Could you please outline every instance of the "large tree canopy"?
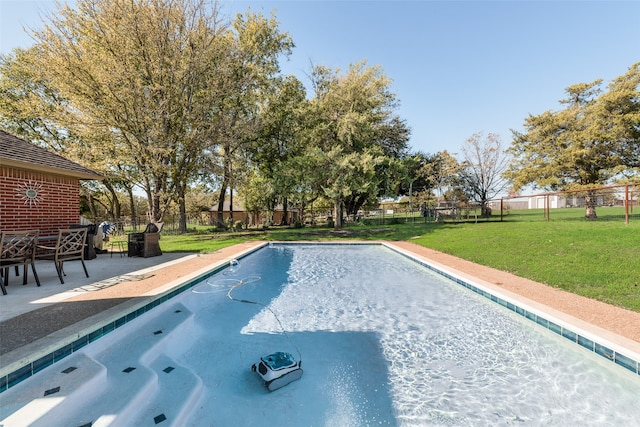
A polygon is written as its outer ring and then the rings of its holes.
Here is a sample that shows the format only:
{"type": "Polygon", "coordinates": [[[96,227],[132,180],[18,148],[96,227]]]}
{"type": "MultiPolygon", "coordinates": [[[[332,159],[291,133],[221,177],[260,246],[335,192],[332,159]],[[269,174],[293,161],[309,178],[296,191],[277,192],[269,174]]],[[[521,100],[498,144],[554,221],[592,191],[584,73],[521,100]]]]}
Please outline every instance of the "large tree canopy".
{"type": "Polygon", "coordinates": [[[265,104],[279,82],[279,55],[288,54],[293,47],[293,43],[289,35],[278,31],[276,20],[273,16],[269,19],[255,13],[247,13],[246,17],[239,14],[233,22],[235,33],[226,78],[221,79],[219,75],[211,75],[210,79],[220,82],[224,90],[224,95],[214,114],[218,121],[212,125],[216,130],[216,137],[213,141],[214,147],[209,151],[218,155],[222,176],[219,195],[217,225],[223,225],[223,205],[227,192],[232,199],[234,189],[240,187],[240,177],[246,170],[249,153],[261,136],[262,120],[261,107],[265,104]]]}
{"type": "MultiPolygon", "coordinates": [[[[586,189],[607,183],[618,174],[628,172],[638,167],[640,120],[640,64],[634,64],[626,74],[612,81],[607,91],[601,95],[601,80],[573,85],[566,89],[567,98],[560,102],[567,106],[561,111],[547,111],[539,115],[531,115],[526,119],[524,132],[513,131],[513,141],[510,150],[514,157],[507,175],[513,182],[516,189],[529,184],[550,190],[586,189]]],[[[595,218],[595,198],[587,191],[586,196],[586,217],[595,218]]]]}
{"type": "MultiPolygon", "coordinates": [[[[347,203],[352,213],[357,211],[361,205],[391,187],[390,176],[400,168],[382,158],[398,157],[406,152],[410,128],[392,112],[397,105],[396,96],[390,90],[390,81],[378,66],[368,67],[364,61],[350,66],[344,75],[324,67],[315,67],[312,73],[314,93],[308,105],[305,116],[305,140],[308,146],[313,148],[312,157],[324,157],[318,164],[330,164],[339,155],[349,159],[350,167],[343,162],[334,165],[337,169],[325,169],[321,171],[313,171],[323,182],[320,186],[324,191],[324,195],[334,202],[334,227],[342,227],[343,207],[347,203]],[[372,185],[363,185],[362,177],[368,177],[373,180],[372,185]],[[327,170],[343,175],[339,177],[326,175],[327,170]]],[[[396,173],[394,179],[400,180],[400,174],[396,173]]]]}
{"type": "Polygon", "coordinates": [[[224,62],[224,40],[215,8],[204,9],[204,2],[148,0],[131,1],[115,0],[79,0],[75,9],[63,7],[44,29],[36,34],[42,67],[55,86],[69,101],[69,109],[75,113],[75,122],[70,125],[81,130],[85,140],[92,143],[92,150],[108,152],[107,147],[117,147],[136,167],[143,181],[142,186],[148,197],[150,220],[159,221],[182,181],[193,172],[193,145],[201,142],[209,129],[204,119],[216,97],[207,78],[224,62]],[[109,133],[107,138],[95,138],[109,133]]]}
{"type": "Polygon", "coordinates": [[[594,131],[599,139],[606,142],[611,146],[615,160],[614,172],[629,175],[638,175],[640,166],[640,62],[630,67],[627,73],[613,80],[609,85],[609,89],[599,97],[593,107],[594,123],[594,131]]]}
{"type": "Polygon", "coordinates": [[[14,112],[4,104],[2,114],[24,129],[30,129],[43,135],[68,153],[91,154],[102,161],[95,167],[116,182],[127,183],[136,182],[147,194],[149,219],[159,222],[171,202],[177,201],[184,213],[184,198],[189,185],[214,165],[220,164],[224,194],[228,185],[233,185],[232,164],[239,156],[239,147],[255,138],[259,98],[267,91],[270,79],[279,71],[278,56],[289,52],[293,44],[289,36],[279,32],[274,18],[268,19],[256,14],[238,15],[232,25],[219,19],[217,2],[206,0],[79,0],[74,8],[64,6],[46,22],[44,28],[35,34],[37,42],[28,55],[16,58],[20,65],[10,81],[18,81],[17,75],[31,83],[21,84],[22,92],[12,91],[14,112]],[[54,125],[42,120],[42,115],[50,118],[54,125]]]}

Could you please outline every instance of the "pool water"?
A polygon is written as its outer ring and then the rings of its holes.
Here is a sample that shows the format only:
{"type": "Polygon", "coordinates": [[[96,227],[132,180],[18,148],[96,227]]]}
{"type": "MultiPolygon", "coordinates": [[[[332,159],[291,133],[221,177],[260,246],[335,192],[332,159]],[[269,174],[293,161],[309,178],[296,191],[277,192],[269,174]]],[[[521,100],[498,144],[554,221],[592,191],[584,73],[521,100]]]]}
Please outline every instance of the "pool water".
{"type": "MultiPolygon", "coordinates": [[[[477,426],[496,425],[640,425],[640,378],[571,342],[384,247],[375,245],[271,245],[247,256],[175,298],[72,355],[99,365],[84,396],[59,401],[29,425],[134,425],[351,426],[384,425],[418,426],[433,425],[477,426]],[[303,378],[270,393],[250,367],[264,355],[283,350],[302,360],[303,378]],[[122,366],[149,370],[148,379],[119,379],[122,366]],[[177,373],[172,386],[162,384],[168,366],[177,373]],[[164,337],[149,347],[150,330],[164,337]],[[114,384],[126,384],[118,389],[122,402],[114,403],[114,384]]],[[[55,376],[62,368],[54,365],[2,394],[2,400],[23,392],[46,375],[55,376]]]]}

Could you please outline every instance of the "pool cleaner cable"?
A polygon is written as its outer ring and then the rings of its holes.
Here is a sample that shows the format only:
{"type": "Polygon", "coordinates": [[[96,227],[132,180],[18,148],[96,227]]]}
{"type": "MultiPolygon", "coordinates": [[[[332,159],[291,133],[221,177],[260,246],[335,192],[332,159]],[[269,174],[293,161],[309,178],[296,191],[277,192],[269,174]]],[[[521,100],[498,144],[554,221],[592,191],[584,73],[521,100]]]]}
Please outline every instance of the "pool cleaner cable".
{"type": "MultiPolygon", "coordinates": [[[[251,277],[241,280],[230,287],[227,293],[227,297],[233,301],[248,304],[258,305],[267,309],[275,318],[281,330],[291,345],[296,349],[299,358],[297,362],[290,353],[282,352],[277,352],[262,357],[258,363],[252,365],[251,369],[262,377],[266,387],[271,391],[276,390],[300,378],[303,372],[301,368],[302,359],[300,351],[298,347],[287,333],[276,313],[268,305],[255,301],[235,298],[232,294],[235,289],[246,284],[260,279],[251,277]]],[[[235,259],[235,264],[230,264],[238,268],[238,263],[235,259]]]]}
{"type": "Polygon", "coordinates": [[[298,347],[288,334],[286,330],[283,326],[279,318],[273,310],[267,305],[260,302],[244,299],[240,299],[233,297],[232,292],[237,288],[246,284],[251,283],[251,280],[240,280],[239,282],[231,286],[227,293],[227,297],[232,300],[241,303],[258,305],[267,309],[273,315],[279,326],[281,330],[290,343],[296,350],[300,360],[301,358],[301,353],[298,347]]]}

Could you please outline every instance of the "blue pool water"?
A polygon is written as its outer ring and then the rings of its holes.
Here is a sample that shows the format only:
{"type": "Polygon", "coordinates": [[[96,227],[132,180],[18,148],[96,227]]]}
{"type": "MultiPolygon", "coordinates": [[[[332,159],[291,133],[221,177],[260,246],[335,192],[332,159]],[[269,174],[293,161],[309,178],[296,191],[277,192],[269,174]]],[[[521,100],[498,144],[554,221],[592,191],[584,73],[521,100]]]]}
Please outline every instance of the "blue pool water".
{"type": "MultiPolygon", "coordinates": [[[[512,311],[463,287],[396,252],[377,245],[270,245],[249,255],[146,314],[73,354],[68,364],[92,366],[97,373],[89,376],[92,386],[55,404],[29,425],[133,425],[354,426],[379,425],[424,426],[548,425],[621,426],[640,425],[640,377],[512,311]],[[303,378],[273,392],[268,392],[250,367],[262,356],[278,351],[286,351],[303,360],[303,378]],[[135,374],[144,372],[146,377],[121,379],[124,367],[135,374]],[[111,402],[115,390],[121,391],[122,402],[111,402]],[[169,375],[176,375],[170,386],[164,384],[169,375]]],[[[2,394],[3,402],[13,393],[23,393],[48,374],[52,385],[63,367],[54,365],[2,394]]]]}

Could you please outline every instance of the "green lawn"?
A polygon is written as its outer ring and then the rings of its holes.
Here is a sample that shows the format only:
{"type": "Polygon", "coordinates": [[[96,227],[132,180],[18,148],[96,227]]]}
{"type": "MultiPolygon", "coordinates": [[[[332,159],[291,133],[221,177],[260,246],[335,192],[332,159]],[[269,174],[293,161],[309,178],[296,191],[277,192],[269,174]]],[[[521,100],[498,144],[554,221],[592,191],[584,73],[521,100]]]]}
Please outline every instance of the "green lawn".
{"type": "Polygon", "coordinates": [[[190,251],[209,252],[248,240],[275,240],[284,241],[311,240],[406,240],[478,263],[508,272],[607,303],[640,312],[640,219],[636,214],[627,226],[622,215],[611,215],[602,220],[588,221],[582,218],[580,209],[560,209],[551,211],[551,221],[546,221],[542,210],[533,210],[510,212],[504,222],[426,223],[421,219],[409,224],[377,225],[366,226],[350,225],[337,232],[327,228],[271,228],[267,230],[220,234],[203,231],[182,235],[162,234],[161,245],[164,252],[190,251]]]}
{"type": "Polygon", "coordinates": [[[622,222],[582,221],[480,223],[474,224],[444,225],[424,234],[414,241],[419,244],[481,264],[489,266],[591,298],[640,312],[640,254],[637,247],[640,242],[640,220],[626,225],[622,222]]]}

